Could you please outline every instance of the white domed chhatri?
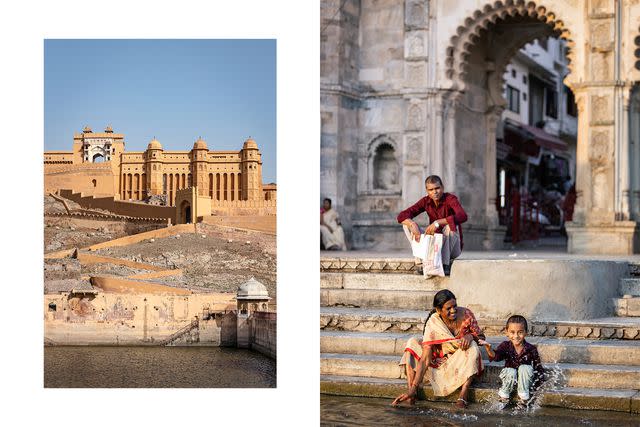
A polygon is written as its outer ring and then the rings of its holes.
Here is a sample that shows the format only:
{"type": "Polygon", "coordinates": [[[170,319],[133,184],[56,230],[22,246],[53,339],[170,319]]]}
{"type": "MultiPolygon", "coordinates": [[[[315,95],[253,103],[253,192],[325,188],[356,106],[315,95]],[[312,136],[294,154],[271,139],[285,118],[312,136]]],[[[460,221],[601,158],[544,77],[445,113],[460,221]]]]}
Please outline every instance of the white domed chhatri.
{"type": "Polygon", "coordinates": [[[253,277],[238,288],[236,299],[239,300],[253,300],[257,299],[260,300],[271,299],[268,295],[267,288],[261,283],[256,280],[253,277]]]}

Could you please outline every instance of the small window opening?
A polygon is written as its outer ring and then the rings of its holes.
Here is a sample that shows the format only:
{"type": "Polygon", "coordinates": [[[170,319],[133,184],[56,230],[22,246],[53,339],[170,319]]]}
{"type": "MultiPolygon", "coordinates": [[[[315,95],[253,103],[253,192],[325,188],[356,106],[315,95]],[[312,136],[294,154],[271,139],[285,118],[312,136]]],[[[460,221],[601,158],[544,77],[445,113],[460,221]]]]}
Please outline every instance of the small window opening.
{"type": "Polygon", "coordinates": [[[48,309],[50,312],[54,312],[57,311],[57,308],[55,303],[52,302],[48,304],[48,309]]]}

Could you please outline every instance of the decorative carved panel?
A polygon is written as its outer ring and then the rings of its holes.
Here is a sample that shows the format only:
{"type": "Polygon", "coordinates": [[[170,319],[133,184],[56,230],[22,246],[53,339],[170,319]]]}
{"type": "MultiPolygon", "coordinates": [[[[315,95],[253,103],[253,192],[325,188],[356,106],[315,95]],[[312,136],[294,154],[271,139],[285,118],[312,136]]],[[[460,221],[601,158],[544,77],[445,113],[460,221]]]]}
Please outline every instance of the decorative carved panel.
{"type": "Polygon", "coordinates": [[[407,34],[407,43],[406,54],[407,58],[422,58],[426,56],[425,45],[425,36],[424,32],[411,32],[407,34]]]}
{"type": "Polygon", "coordinates": [[[424,118],[424,112],[420,105],[416,104],[411,104],[408,109],[407,120],[407,130],[418,130],[423,128],[425,119],[424,118]]]}
{"type": "Polygon", "coordinates": [[[406,86],[415,88],[424,86],[426,82],[426,65],[422,62],[417,63],[406,63],[406,86]]]}
{"type": "Polygon", "coordinates": [[[405,25],[410,28],[420,28],[424,29],[428,27],[428,2],[425,0],[406,0],[405,5],[405,25]]]}
{"type": "Polygon", "coordinates": [[[613,49],[614,40],[613,29],[613,24],[612,20],[600,20],[590,23],[591,37],[591,48],[600,51],[609,51],[613,49]]]}
{"type": "Polygon", "coordinates": [[[612,12],[611,5],[611,0],[591,0],[591,13],[594,14],[599,14],[608,13],[612,12]]]}
{"type": "Polygon", "coordinates": [[[613,115],[611,97],[608,95],[591,95],[591,124],[606,124],[613,123],[613,115]]]}
{"type": "Polygon", "coordinates": [[[371,212],[390,212],[393,204],[390,200],[383,198],[376,198],[370,201],[369,210],[371,212]]]}
{"type": "Polygon", "coordinates": [[[595,81],[602,81],[611,79],[611,66],[610,55],[606,53],[602,53],[592,52],[591,57],[592,64],[591,71],[592,79],[595,81]]]}
{"type": "Polygon", "coordinates": [[[603,210],[607,210],[607,194],[609,193],[605,171],[601,169],[594,170],[593,186],[591,194],[592,194],[592,204],[594,209],[603,210]]]}
{"type": "Polygon", "coordinates": [[[405,164],[422,164],[423,160],[423,138],[416,136],[411,136],[406,139],[405,151],[405,158],[404,160],[405,164]]]}
{"type": "Polygon", "coordinates": [[[592,131],[590,147],[589,148],[589,157],[590,161],[594,167],[599,167],[606,166],[610,161],[612,153],[610,147],[610,132],[606,129],[601,131],[592,131]]]}

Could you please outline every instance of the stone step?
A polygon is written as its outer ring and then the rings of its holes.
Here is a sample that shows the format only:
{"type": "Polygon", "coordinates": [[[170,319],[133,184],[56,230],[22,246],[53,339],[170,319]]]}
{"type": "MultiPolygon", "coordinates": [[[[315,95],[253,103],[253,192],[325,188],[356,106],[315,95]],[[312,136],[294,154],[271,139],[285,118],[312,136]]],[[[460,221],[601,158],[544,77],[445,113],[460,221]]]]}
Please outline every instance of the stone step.
{"type": "Polygon", "coordinates": [[[640,278],[624,278],[620,280],[620,288],[619,290],[621,295],[640,296],[640,278]]]}
{"type": "Polygon", "coordinates": [[[376,273],[347,273],[321,272],[321,289],[359,289],[394,290],[399,291],[403,290],[414,291],[421,291],[445,289],[448,278],[433,277],[428,279],[422,276],[414,274],[398,273],[394,274],[376,273]]]}
{"type": "Polygon", "coordinates": [[[379,307],[401,307],[412,310],[425,310],[429,307],[433,307],[433,298],[436,292],[434,291],[411,291],[389,290],[355,289],[323,289],[320,293],[321,305],[326,306],[339,306],[372,308],[379,307]]]}
{"type": "MultiPolygon", "coordinates": [[[[527,337],[527,341],[537,346],[542,362],[547,363],[609,364],[614,365],[640,366],[640,341],[617,340],[562,339],[547,337],[532,337],[527,337]]],[[[400,357],[403,353],[406,341],[415,334],[397,333],[372,333],[333,331],[321,331],[320,338],[321,353],[326,353],[389,355],[400,357]]],[[[500,343],[505,340],[505,336],[491,336],[486,339],[495,348],[500,343]]],[[[482,348],[483,355],[487,356],[482,348]]]]}
{"type": "MultiPolygon", "coordinates": [[[[640,413],[640,393],[637,389],[615,390],[611,389],[562,387],[551,390],[545,390],[539,402],[543,406],[549,406],[573,409],[604,410],[624,412],[640,413]]],[[[333,395],[388,398],[390,400],[407,391],[407,384],[405,379],[385,379],[366,377],[354,377],[321,375],[321,393],[333,395]]],[[[469,395],[469,401],[475,403],[491,401],[495,400],[496,387],[480,383],[472,385],[469,395]]],[[[430,401],[456,401],[457,392],[445,397],[435,397],[430,386],[426,385],[420,392],[418,398],[430,401]]]]}
{"type": "MultiPolygon", "coordinates": [[[[575,364],[557,363],[544,365],[555,386],[609,389],[633,389],[640,385],[640,366],[588,364],[575,364]]],[[[400,360],[400,356],[376,355],[365,355],[326,353],[321,353],[321,375],[368,377],[391,379],[401,379],[402,369],[398,364],[400,360]]],[[[485,371],[481,380],[487,384],[500,385],[499,374],[504,366],[504,362],[490,362],[484,361],[485,371]]]]}
{"type": "Polygon", "coordinates": [[[630,261],[628,265],[629,265],[629,274],[633,277],[640,277],[640,263],[638,262],[630,261]]]}
{"type": "MultiPolygon", "coordinates": [[[[410,310],[389,310],[370,308],[365,309],[342,307],[320,307],[320,330],[335,330],[365,332],[389,332],[422,334],[424,323],[427,315],[426,311],[410,310]]],[[[543,321],[529,320],[529,335],[534,336],[542,336],[562,338],[607,339],[640,340],[640,318],[632,317],[608,317],[574,321],[567,320],[557,321],[543,321]]],[[[478,318],[479,324],[487,336],[503,336],[504,319],[497,319],[478,318]]]]}
{"type": "Polygon", "coordinates": [[[613,299],[615,308],[616,315],[624,317],[640,317],[640,297],[632,297],[627,295],[626,297],[613,299]]]}

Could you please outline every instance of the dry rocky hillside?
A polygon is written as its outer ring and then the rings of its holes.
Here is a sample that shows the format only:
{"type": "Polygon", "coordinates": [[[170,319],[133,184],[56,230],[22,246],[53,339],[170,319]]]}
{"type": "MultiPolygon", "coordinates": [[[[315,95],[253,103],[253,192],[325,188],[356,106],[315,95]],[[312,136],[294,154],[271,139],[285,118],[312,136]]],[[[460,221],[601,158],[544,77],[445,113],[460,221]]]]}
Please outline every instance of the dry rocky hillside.
{"type": "MultiPolygon", "coordinates": [[[[91,253],[151,264],[169,269],[183,269],[183,275],[152,279],[156,283],[191,289],[197,292],[235,292],[240,285],[253,276],[267,287],[270,297],[276,298],[276,236],[272,234],[210,225],[203,225],[197,234],[187,233],[164,238],[149,239],[133,245],[103,249],[91,253]]],[[[150,224],[73,218],[68,216],[54,217],[46,214],[66,211],[60,202],[48,196],[45,200],[45,253],[70,248],[79,248],[156,228],[158,225],[150,224]]],[[[124,277],[147,272],[109,263],[82,265],[76,259],[66,258],[59,260],[45,260],[45,292],[55,292],[91,288],[88,277],[94,275],[120,276],[124,277]]],[[[80,207],[72,207],[73,202],[68,202],[68,206],[72,209],[80,207]]]]}
{"type": "MultiPolygon", "coordinates": [[[[57,214],[65,214],[66,210],[63,204],[50,196],[45,196],[44,201],[44,253],[68,249],[85,247],[102,242],[158,228],[158,224],[152,223],[121,221],[116,220],[84,218],[67,216],[53,216],[57,214]]],[[[83,209],[78,204],[70,200],[65,200],[69,208],[73,211],[80,211],[83,209]]],[[[93,211],[109,214],[108,211],[94,209],[93,211]]]]}

